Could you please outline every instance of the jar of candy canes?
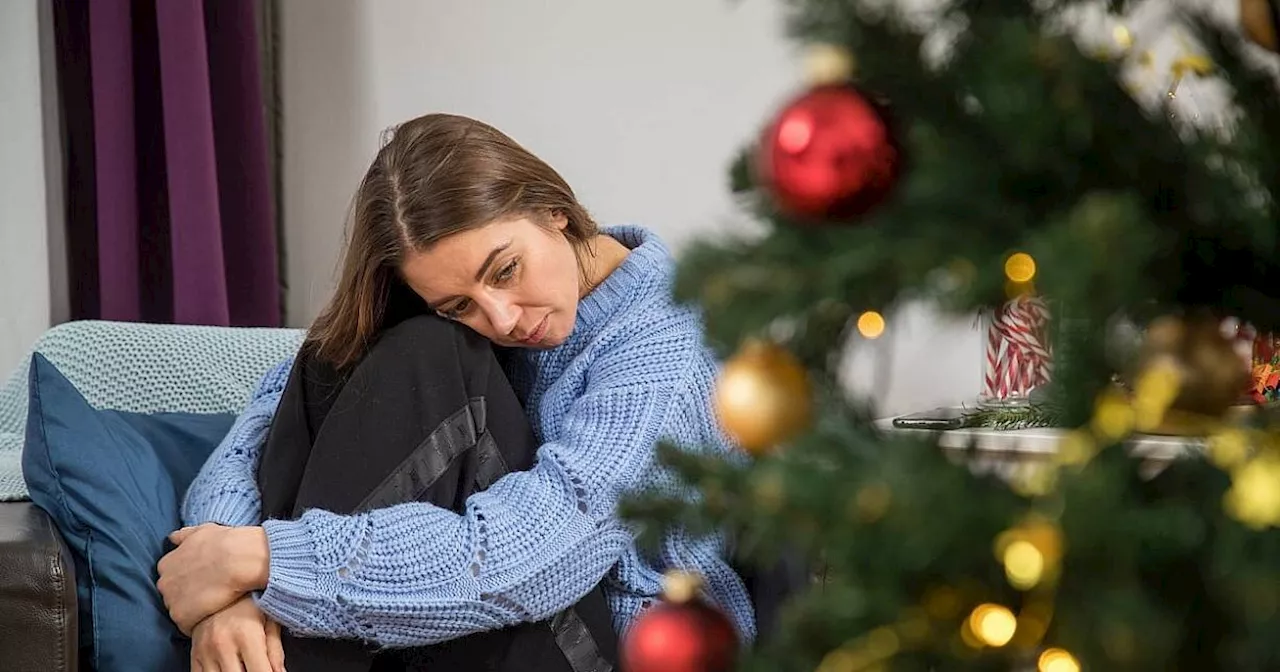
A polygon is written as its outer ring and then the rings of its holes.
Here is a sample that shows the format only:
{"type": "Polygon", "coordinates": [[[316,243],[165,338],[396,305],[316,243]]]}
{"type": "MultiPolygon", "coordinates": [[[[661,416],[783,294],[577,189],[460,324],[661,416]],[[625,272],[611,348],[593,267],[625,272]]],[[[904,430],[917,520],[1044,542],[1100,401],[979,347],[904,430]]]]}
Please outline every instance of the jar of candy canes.
{"type": "Polygon", "coordinates": [[[1052,371],[1052,352],[1049,340],[1049,314],[1044,299],[1026,293],[983,314],[983,326],[985,330],[983,362],[982,388],[978,403],[983,406],[1016,406],[1029,404],[1033,391],[1049,382],[1052,371]]]}

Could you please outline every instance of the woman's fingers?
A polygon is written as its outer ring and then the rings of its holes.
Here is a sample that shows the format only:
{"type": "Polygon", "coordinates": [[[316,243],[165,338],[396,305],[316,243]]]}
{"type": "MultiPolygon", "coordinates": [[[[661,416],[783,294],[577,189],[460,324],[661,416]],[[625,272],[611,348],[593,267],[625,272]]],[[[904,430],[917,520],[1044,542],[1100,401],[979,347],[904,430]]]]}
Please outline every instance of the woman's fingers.
{"type": "Polygon", "coordinates": [[[266,640],[256,638],[252,641],[246,641],[240,648],[240,656],[245,668],[246,672],[273,672],[273,668],[269,659],[266,640]]]}
{"type": "Polygon", "coordinates": [[[263,614],[250,597],[245,597],[198,624],[193,633],[191,669],[201,672],[283,672],[283,651],[279,626],[263,614]]]}
{"type": "Polygon", "coordinates": [[[176,545],[180,545],[190,534],[194,528],[185,527],[172,532],[168,537],[170,541],[176,545]]]}
{"type": "Polygon", "coordinates": [[[234,647],[221,647],[217,652],[217,661],[219,672],[241,672],[243,668],[236,650],[234,647]]]}
{"type": "Polygon", "coordinates": [[[271,664],[272,672],[285,672],[284,661],[284,652],[282,642],[282,638],[280,625],[274,621],[268,618],[266,628],[267,654],[271,664]]]}

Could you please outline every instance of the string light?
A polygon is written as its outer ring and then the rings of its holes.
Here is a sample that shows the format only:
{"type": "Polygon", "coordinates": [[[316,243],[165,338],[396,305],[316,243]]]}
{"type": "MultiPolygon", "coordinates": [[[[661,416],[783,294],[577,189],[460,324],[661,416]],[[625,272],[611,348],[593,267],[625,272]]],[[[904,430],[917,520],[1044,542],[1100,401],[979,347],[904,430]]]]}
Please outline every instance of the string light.
{"type": "Polygon", "coordinates": [[[1039,656],[1037,667],[1038,672],[1080,672],[1080,666],[1076,658],[1063,649],[1051,648],[1046,650],[1039,656]]]}
{"type": "Polygon", "coordinates": [[[1019,252],[1011,255],[1007,258],[1004,268],[1007,278],[1014,283],[1028,283],[1035,277],[1036,271],[1036,263],[1033,257],[1027,253],[1019,252]]]}
{"type": "Polygon", "coordinates": [[[878,338],[883,334],[886,324],[884,317],[879,313],[875,311],[866,311],[861,314],[857,321],[857,329],[862,336],[868,339],[874,339],[878,338]]]}
{"type": "MultiPolygon", "coordinates": [[[[1062,531],[1054,521],[1036,516],[1028,518],[1012,528],[1001,533],[995,538],[994,555],[1003,565],[1010,584],[1017,589],[1025,591],[1042,584],[1055,581],[1059,573],[1063,549],[1062,531]]],[[[1022,616],[1027,616],[1025,608],[1022,616]]]]}
{"type": "Polygon", "coordinates": [[[1036,546],[1026,540],[1020,540],[1009,544],[1002,556],[1007,578],[1012,586],[1021,590],[1026,590],[1033,587],[1040,582],[1044,572],[1045,564],[1045,557],[1036,546]]]}
{"type": "Polygon", "coordinates": [[[970,615],[967,623],[971,631],[983,644],[993,647],[1001,647],[1011,641],[1017,628],[1017,619],[1009,609],[1000,605],[987,603],[977,606],[970,615]]]}

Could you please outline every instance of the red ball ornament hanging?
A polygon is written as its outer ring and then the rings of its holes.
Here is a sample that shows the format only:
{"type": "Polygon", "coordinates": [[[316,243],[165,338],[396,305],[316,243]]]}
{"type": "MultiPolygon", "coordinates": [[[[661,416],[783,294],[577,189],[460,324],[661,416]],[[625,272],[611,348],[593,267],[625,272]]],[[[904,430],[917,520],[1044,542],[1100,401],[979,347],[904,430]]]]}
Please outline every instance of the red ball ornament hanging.
{"type": "Polygon", "coordinates": [[[695,576],[682,573],[671,573],[666,576],[662,601],[641,614],[625,633],[621,645],[621,672],[725,672],[732,669],[736,660],[738,644],[735,628],[723,613],[698,598],[697,593],[701,581],[695,576]]]}
{"type": "Polygon", "coordinates": [[[826,83],[809,90],[788,103],[767,128],[760,144],[758,167],[761,177],[780,211],[803,220],[849,220],[863,214],[884,200],[898,181],[901,161],[901,152],[882,111],[856,88],[846,83],[826,83]]]}

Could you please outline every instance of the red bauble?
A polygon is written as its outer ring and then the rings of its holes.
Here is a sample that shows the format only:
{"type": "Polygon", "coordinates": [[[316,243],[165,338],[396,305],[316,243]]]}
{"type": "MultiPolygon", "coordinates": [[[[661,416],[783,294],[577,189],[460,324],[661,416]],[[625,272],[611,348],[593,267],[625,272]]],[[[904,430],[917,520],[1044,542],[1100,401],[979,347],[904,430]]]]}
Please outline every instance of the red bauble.
{"type": "Polygon", "coordinates": [[[734,627],[722,612],[696,599],[685,603],[662,602],[640,615],[628,630],[622,641],[622,672],[722,672],[732,669],[736,659],[738,644],[734,627]]]}
{"type": "Polygon", "coordinates": [[[758,168],[779,209],[786,214],[809,220],[846,220],[862,214],[885,199],[898,181],[901,159],[900,150],[881,110],[855,88],[846,84],[826,84],[810,90],[788,103],[766,130],[761,142],[758,168]]]}

